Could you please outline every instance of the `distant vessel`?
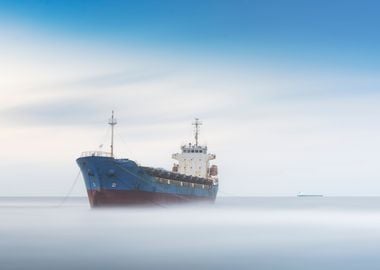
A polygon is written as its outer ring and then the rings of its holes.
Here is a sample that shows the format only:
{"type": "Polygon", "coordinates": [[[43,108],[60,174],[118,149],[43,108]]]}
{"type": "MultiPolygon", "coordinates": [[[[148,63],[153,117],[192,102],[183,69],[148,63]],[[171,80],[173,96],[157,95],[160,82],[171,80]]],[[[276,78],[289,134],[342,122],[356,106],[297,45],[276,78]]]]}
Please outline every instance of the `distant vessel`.
{"type": "Polygon", "coordinates": [[[217,157],[213,154],[209,154],[206,146],[198,145],[199,128],[202,123],[196,118],[193,124],[195,127],[195,144],[188,144],[181,146],[181,153],[172,154],[172,158],[179,162],[173,165],[172,171],[157,168],[142,166],[131,160],[124,158],[120,159],[114,158],[114,127],[117,123],[112,111],[112,116],[109,122],[111,126],[111,137],[110,152],[91,151],[82,153],[81,157],[76,160],[81,170],[85,183],[90,204],[93,207],[112,205],[155,204],[178,202],[199,201],[208,201],[213,202],[217,196],[218,188],[218,169],[216,165],[210,165],[210,161],[217,157]]]}
{"type": "Polygon", "coordinates": [[[321,194],[306,194],[300,193],[296,196],[299,197],[325,197],[321,194]]]}

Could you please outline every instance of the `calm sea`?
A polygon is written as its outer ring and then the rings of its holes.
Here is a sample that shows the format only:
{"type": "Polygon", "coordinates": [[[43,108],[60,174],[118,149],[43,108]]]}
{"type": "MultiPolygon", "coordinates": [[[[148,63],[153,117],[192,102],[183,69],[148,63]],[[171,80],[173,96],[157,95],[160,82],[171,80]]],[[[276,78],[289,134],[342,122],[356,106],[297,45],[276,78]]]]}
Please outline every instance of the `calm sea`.
{"type": "Polygon", "coordinates": [[[291,270],[300,269],[380,269],[380,198],[285,198],[248,198],[220,197],[214,205],[158,206],[146,208],[90,209],[86,198],[71,198],[61,205],[61,198],[0,198],[0,269],[132,269],[272,269],[291,270]]]}

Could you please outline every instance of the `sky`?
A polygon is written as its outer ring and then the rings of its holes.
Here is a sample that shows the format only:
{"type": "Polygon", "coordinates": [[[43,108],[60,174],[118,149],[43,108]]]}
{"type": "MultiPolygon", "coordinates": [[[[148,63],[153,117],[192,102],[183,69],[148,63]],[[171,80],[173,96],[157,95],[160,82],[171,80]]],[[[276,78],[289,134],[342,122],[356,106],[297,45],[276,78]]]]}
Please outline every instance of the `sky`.
{"type": "MultiPolygon", "coordinates": [[[[133,159],[143,165],[172,168],[171,154],[180,151],[180,145],[194,140],[192,122],[196,116],[203,121],[199,140],[218,156],[214,163],[219,166],[220,196],[293,196],[299,193],[317,193],[333,196],[375,196],[380,194],[380,178],[379,161],[380,67],[379,4],[375,1],[195,1],[0,1],[0,172],[0,196],[58,196],[67,194],[79,170],[74,162],[82,151],[98,149],[101,144],[106,151],[111,136],[107,124],[111,111],[115,110],[118,121],[115,138],[116,156],[133,159]]],[[[72,195],[85,196],[84,184],[79,181],[72,195]]]]}

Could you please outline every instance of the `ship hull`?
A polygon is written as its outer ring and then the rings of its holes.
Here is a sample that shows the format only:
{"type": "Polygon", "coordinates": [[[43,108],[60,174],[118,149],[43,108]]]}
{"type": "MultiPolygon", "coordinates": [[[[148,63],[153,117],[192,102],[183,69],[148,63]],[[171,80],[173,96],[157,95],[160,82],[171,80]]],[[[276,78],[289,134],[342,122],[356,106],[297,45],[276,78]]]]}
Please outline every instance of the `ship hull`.
{"type": "Polygon", "coordinates": [[[87,190],[89,201],[92,207],[113,206],[136,205],[164,205],[176,203],[205,202],[214,202],[213,198],[193,196],[187,195],[178,195],[165,193],[155,192],[150,192],[135,190],[105,190],[97,191],[87,190]]]}
{"type": "Polygon", "coordinates": [[[147,170],[128,159],[116,159],[109,157],[104,157],[90,156],[77,159],[77,163],[81,170],[85,183],[91,207],[139,205],[158,205],[176,203],[201,202],[213,202],[216,197],[218,189],[218,185],[208,185],[197,183],[189,183],[178,180],[168,179],[163,176],[152,176],[147,170]]]}

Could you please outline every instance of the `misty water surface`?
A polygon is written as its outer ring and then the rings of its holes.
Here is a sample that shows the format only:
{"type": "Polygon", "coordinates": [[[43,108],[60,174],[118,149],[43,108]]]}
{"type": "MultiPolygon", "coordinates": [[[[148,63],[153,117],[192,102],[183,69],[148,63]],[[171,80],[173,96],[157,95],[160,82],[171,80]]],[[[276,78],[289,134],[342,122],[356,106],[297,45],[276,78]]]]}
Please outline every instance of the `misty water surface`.
{"type": "Polygon", "coordinates": [[[219,198],[215,205],[157,206],[146,208],[90,209],[86,198],[71,199],[60,206],[60,198],[1,198],[0,203],[0,269],[283,269],[380,269],[380,261],[378,249],[380,245],[380,198],[219,198]]]}

